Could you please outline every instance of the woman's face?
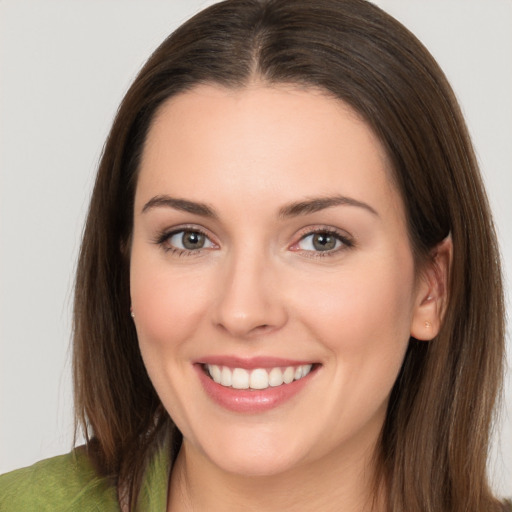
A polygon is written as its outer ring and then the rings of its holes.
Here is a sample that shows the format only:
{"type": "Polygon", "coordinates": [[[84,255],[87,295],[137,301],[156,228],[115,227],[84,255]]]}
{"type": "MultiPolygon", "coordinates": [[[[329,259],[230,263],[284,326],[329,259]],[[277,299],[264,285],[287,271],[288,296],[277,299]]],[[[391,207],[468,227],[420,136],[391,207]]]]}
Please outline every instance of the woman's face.
{"type": "Polygon", "coordinates": [[[370,453],[380,434],[390,391],[399,371],[410,336],[427,292],[415,273],[402,202],[390,178],[389,164],[382,147],[367,126],[346,105],[317,91],[289,87],[254,85],[239,91],[204,85],[170,99],[160,110],[150,130],[143,155],[135,198],[133,245],[131,253],[131,299],[142,356],[157,393],[184,436],[185,453],[224,470],[245,475],[269,475],[333,460],[350,462],[370,453]]]}

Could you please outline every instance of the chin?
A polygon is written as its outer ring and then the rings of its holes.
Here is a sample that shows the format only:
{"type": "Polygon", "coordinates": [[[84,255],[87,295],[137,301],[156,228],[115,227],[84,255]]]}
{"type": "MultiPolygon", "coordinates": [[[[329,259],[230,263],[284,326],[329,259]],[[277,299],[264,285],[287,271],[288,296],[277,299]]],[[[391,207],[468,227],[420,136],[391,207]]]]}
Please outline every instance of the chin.
{"type": "Polygon", "coordinates": [[[212,435],[211,439],[216,441],[214,445],[208,442],[198,447],[204,456],[216,467],[227,473],[248,477],[265,477],[285,473],[301,465],[306,455],[301,448],[305,443],[290,443],[291,440],[267,432],[268,437],[262,436],[261,427],[252,433],[245,431],[236,433],[232,431],[224,440],[212,435]]]}
{"type": "Polygon", "coordinates": [[[277,453],[263,454],[256,454],[246,454],[243,456],[237,455],[227,458],[225,457],[220,460],[212,460],[213,463],[225,472],[244,477],[268,477],[289,472],[298,466],[297,461],[281,456],[277,453]]]}

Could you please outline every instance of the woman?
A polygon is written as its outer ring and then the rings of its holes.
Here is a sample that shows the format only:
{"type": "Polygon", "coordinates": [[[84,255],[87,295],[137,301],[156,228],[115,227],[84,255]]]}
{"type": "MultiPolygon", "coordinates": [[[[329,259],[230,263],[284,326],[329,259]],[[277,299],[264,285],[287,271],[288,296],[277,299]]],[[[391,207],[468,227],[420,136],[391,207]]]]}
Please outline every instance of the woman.
{"type": "Polygon", "coordinates": [[[125,97],[109,137],[98,173],[82,245],[75,297],[75,397],[78,422],[89,437],[85,448],[0,479],[2,510],[44,509],[201,510],[503,510],[488,488],[485,468],[490,421],[501,380],[504,347],[503,304],[497,248],[489,210],[466,129],[451,89],[433,59],[409,32],[373,5],[360,1],[234,1],[214,5],[183,25],[152,56],[125,97]]]}

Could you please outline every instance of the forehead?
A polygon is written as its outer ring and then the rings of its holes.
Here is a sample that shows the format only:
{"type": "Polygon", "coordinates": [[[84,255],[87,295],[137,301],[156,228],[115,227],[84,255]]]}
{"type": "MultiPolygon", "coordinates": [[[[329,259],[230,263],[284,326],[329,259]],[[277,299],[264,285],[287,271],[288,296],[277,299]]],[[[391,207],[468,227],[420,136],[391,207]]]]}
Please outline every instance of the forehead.
{"type": "Polygon", "coordinates": [[[229,89],[214,85],[202,85],[173,97],[159,109],[149,130],[142,158],[137,195],[178,192],[194,199],[216,198],[230,193],[244,194],[245,199],[267,197],[278,191],[283,201],[296,200],[298,196],[340,193],[378,202],[384,198],[402,206],[392,180],[388,158],[380,142],[366,123],[346,104],[321,91],[282,85],[270,86],[255,84],[245,88],[229,89]]]}

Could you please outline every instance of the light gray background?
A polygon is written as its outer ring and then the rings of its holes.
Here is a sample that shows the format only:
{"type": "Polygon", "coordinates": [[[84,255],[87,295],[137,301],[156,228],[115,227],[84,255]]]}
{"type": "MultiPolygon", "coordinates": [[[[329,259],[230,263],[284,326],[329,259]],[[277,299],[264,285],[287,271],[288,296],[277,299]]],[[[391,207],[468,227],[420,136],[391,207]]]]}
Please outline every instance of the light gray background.
{"type": "MultiPolygon", "coordinates": [[[[166,35],[198,9],[214,1],[196,0],[139,1],[127,0],[0,0],[0,473],[70,450],[73,430],[69,346],[73,274],[87,202],[102,146],[119,102],[143,62],[166,35]]],[[[481,164],[498,227],[506,276],[509,305],[511,296],[512,253],[512,0],[381,0],[375,2],[404,23],[425,43],[445,70],[462,104],[481,164]]],[[[504,412],[491,456],[496,491],[512,496],[512,377],[508,372],[504,412]]],[[[509,322],[508,341],[511,347],[509,322]]]]}

